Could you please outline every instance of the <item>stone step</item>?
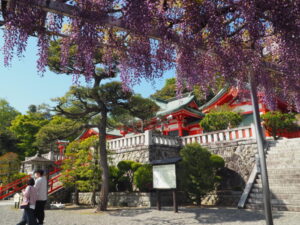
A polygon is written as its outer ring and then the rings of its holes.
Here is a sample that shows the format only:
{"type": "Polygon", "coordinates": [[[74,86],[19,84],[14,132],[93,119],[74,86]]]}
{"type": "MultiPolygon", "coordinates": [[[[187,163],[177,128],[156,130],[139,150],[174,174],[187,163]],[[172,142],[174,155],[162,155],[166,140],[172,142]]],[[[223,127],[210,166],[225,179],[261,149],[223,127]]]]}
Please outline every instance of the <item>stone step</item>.
{"type": "Polygon", "coordinates": [[[268,169],[268,174],[270,174],[270,176],[274,174],[279,175],[287,175],[285,176],[299,175],[300,173],[300,164],[298,167],[294,168],[277,169],[271,168],[273,169],[268,169]]]}
{"type": "MultiPolygon", "coordinates": [[[[272,179],[278,179],[282,180],[287,179],[300,179],[300,172],[297,174],[287,174],[289,173],[284,174],[280,174],[272,173],[270,174],[268,170],[268,176],[269,180],[272,179]]],[[[261,179],[261,175],[258,175],[257,179],[261,179]]]]}
{"type": "Polygon", "coordinates": [[[300,143],[298,142],[295,142],[291,143],[283,144],[271,145],[273,144],[269,145],[268,144],[269,149],[274,149],[278,148],[283,149],[283,148],[287,149],[292,148],[299,148],[300,143]]]}
{"type": "Polygon", "coordinates": [[[278,140],[269,140],[268,143],[270,145],[278,145],[287,144],[300,143],[300,138],[291,138],[293,139],[278,140]]]}
{"type": "MultiPolygon", "coordinates": [[[[270,185],[270,191],[274,194],[285,193],[287,194],[294,193],[296,194],[300,192],[300,185],[289,185],[287,186],[283,184],[284,185],[270,185]]],[[[260,190],[262,189],[262,185],[260,184],[255,184],[254,183],[253,188],[260,189],[260,190]]]]}
{"type": "MultiPolygon", "coordinates": [[[[274,184],[279,184],[284,185],[284,186],[288,184],[288,185],[292,185],[296,184],[300,185],[300,179],[293,179],[289,178],[277,179],[275,177],[275,179],[271,177],[268,178],[270,186],[274,184]]],[[[256,183],[259,184],[263,183],[261,182],[263,181],[259,178],[260,179],[256,179],[256,183]]]]}
{"type": "MultiPolygon", "coordinates": [[[[287,199],[289,200],[283,199],[273,199],[272,197],[271,202],[271,204],[274,205],[293,205],[300,206],[300,200],[292,199],[287,199]]],[[[263,202],[263,198],[249,198],[248,201],[248,203],[257,204],[262,204],[263,202]]]]}
{"type": "Polygon", "coordinates": [[[299,146],[300,144],[296,144],[298,145],[282,146],[278,146],[270,147],[268,148],[268,152],[274,152],[279,151],[283,152],[288,151],[292,151],[299,152],[299,146]]]}
{"type": "MultiPolygon", "coordinates": [[[[294,205],[272,205],[272,211],[291,211],[300,212],[300,206],[294,205]]],[[[263,210],[264,208],[263,209],[263,204],[253,204],[248,203],[248,205],[247,203],[245,207],[246,209],[259,210],[263,210]]]]}
{"type": "Polygon", "coordinates": [[[266,162],[269,163],[283,163],[298,162],[300,165],[300,158],[290,157],[285,158],[284,156],[284,158],[270,157],[269,156],[271,155],[267,155],[266,162]]]}
{"type": "Polygon", "coordinates": [[[278,163],[267,163],[267,169],[271,171],[273,169],[292,169],[300,165],[300,161],[299,163],[295,162],[291,162],[290,164],[278,163]]]}
{"type": "Polygon", "coordinates": [[[270,157],[274,155],[274,156],[279,155],[287,156],[292,155],[299,155],[300,153],[300,151],[298,150],[287,149],[281,150],[274,150],[270,149],[272,150],[267,151],[267,156],[271,156],[270,157]]]}
{"type": "Polygon", "coordinates": [[[274,143],[275,142],[271,143],[269,141],[268,146],[272,147],[283,146],[294,146],[298,144],[300,144],[300,141],[298,140],[291,140],[290,138],[290,140],[286,142],[282,142],[274,143]]]}
{"type": "Polygon", "coordinates": [[[267,155],[266,160],[267,163],[276,164],[276,163],[281,164],[294,163],[296,164],[297,162],[299,166],[296,166],[296,168],[300,166],[300,158],[296,157],[294,155],[283,157],[268,157],[267,155]]]}
{"type": "Polygon", "coordinates": [[[294,168],[299,168],[300,166],[300,160],[298,159],[292,158],[292,157],[289,159],[283,159],[283,161],[281,162],[277,160],[279,159],[269,159],[267,158],[266,160],[267,166],[279,165],[283,165],[292,164],[294,165],[294,168]]]}
{"type": "Polygon", "coordinates": [[[285,158],[290,158],[290,156],[296,156],[299,160],[300,151],[298,150],[278,150],[274,151],[270,150],[272,151],[268,151],[266,155],[267,158],[271,158],[279,156],[284,159],[285,158]]]}
{"type": "Polygon", "coordinates": [[[280,150],[276,149],[275,150],[271,149],[272,150],[267,151],[267,156],[271,156],[270,157],[274,155],[275,155],[275,156],[279,154],[280,155],[286,156],[293,155],[298,155],[300,154],[300,150],[296,149],[298,150],[294,149],[284,149],[280,150]]]}
{"type": "MultiPolygon", "coordinates": [[[[300,202],[300,193],[298,194],[271,194],[272,199],[291,200],[289,199],[294,200],[292,199],[299,200],[300,202]]],[[[261,199],[263,198],[263,194],[261,193],[250,193],[249,197],[252,198],[257,198],[261,199]]]]}

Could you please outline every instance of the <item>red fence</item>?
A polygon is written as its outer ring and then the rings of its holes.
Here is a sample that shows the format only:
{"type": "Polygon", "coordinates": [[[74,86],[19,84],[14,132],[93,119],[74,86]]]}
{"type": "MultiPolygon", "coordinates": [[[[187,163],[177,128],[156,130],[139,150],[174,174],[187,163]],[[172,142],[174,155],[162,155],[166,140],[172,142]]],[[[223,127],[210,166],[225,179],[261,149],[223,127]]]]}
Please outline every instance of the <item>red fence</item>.
{"type": "MultiPolygon", "coordinates": [[[[11,196],[25,188],[27,185],[27,181],[29,180],[31,176],[29,175],[27,175],[6,185],[2,187],[0,187],[0,200],[2,200],[11,196]]],[[[58,190],[63,187],[62,185],[59,181],[60,174],[54,175],[62,170],[59,168],[55,167],[54,170],[49,173],[48,188],[49,186],[48,193],[49,194],[50,194],[58,190]],[[55,177],[50,177],[53,176],[55,177]]],[[[62,162],[57,162],[57,165],[60,165],[61,163],[62,162]]]]}
{"type": "Polygon", "coordinates": [[[4,199],[25,188],[26,186],[26,184],[30,177],[30,175],[27,175],[11,183],[6,185],[6,186],[0,188],[0,200],[4,199]]]}

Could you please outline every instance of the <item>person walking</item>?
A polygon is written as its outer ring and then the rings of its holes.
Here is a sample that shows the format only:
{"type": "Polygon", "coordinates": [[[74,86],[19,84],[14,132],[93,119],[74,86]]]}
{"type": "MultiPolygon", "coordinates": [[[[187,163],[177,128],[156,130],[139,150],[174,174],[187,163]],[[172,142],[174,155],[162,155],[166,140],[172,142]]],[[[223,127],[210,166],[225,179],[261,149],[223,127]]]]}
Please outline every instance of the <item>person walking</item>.
{"type": "Polygon", "coordinates": [[[38,225],[42,225],[44,222],[45,215],[44,211],[47,200],[48,194],[47,180],[45,176],[44,175],[44,171],[42,170],[38,170],[36,171],[35,171],[34,175],[36,179],[35,182],[35,187],[37,191],[37,198],[35,210],[35,215],[37,219],[38,225]]]}
{"type": "Polygon", "coordinates": [[[23,193],[23,201],[20,206],[24,211],[23,210],[23,215],[21,221],[16,225],[27,225],[25,224],[32,225],[37,225],[37,222],[35,217],[34,212],[37,196],[37,192],[34,186],[35,182],[33,178],[32,178],[28,180],[26,189],[22,191],[23,193]]]}

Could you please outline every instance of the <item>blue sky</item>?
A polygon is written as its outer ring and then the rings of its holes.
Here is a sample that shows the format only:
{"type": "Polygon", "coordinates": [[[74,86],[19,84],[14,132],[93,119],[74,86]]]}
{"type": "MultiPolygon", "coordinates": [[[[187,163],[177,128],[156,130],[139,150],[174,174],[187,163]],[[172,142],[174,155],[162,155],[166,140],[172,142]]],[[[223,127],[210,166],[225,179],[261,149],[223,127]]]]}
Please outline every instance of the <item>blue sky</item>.
{"type": "MultiPolygon", "coordinates": [[[[0,51],[0,97],[5,99],[16,109],[22,113],[26,112],[29,105],[33,104],[38,105],[44,103],[52,105],[51,98],[59,97],[64,95],[73,83],[71,76],[63,75],[59,75],[47,70],[44,76],[40,77],[37,72],[36,65],[37,55],[36,38],[30,38],[27,49],[23,57],[20,59],[15,56],[13,61],[11,67],[4,67],[3,60],[3,55],[0,51]]],[[[155,87],[145,81],[144,81],[138,86],[134,86],[134,91],[141,94],[145,97],[149,97],[150,94],[154,93],[156,89],[160,89],[163,85],[166,78],[174,77],[175,71],[168,71],[162,79],[157,79],[155,82],[155,87]]],[[[3,32],[0,30],[0,49],[3,45],[3,32]]]]}

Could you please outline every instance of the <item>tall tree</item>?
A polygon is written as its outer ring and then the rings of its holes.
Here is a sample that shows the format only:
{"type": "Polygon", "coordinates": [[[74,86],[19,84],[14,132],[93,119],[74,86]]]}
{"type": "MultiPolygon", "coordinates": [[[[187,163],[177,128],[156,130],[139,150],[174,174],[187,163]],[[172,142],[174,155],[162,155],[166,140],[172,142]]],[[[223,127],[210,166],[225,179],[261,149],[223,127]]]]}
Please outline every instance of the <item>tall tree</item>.
{"type": "Polygon", "coordinates": [[[9,129],[16,137],[19,141],[17,145],[19,145],[18,146],[22,152],[21,153],[22,156],[30,156],[35,154],[37,150],[37,146],[35,145],[36,137],[35,135],[38,133],[39,129],[45,125],[50,121],[46,119],[45,119],[43,115],[39,113],[28,113],[30,114],[23,115],[19,115],[13,120],[11,125],[9,129]]]}
{"type": "Polygon", "coordinates": [[[2,155],[8,152],[18,152],[17,141],[16,137],[12,134],[9,129],[8,129],[11,124],[11,121],[15,119],[16,116],[20,114],[20,113],[11,106],[10,105],[6,100],[2,99],[0,99],[0,155],[2,155]]]}
{"type": "Polygon", "coordinates": [[[16,116],[20,114],[18,111],[11,106],[10,107],[9,101],[8,103],[5,99],[1,99],[0,97],[0,131],[5,131],[7,127],[8,127],[11,125],[11,121],[15,119],[16,116]]]}
{"type": "MultiPolygon", "coordinates": [[[[106,130],[109,124],[108,114],[113,115],[117,114],[124,110],[128,113],[133,106],[142,102],[147,105],[147,110],[155,106],[138,96],[133,97],[131,92],[123,90],[121,82],[111,82],[104,84],[100,83],[105,79],[114,78],[118,72],[117,65],[118,64],[117,57],[113,54],[111,57],[115,64],[107,66],[103,56],[105,49],[101,48],[97,48],[97,52],[93,57],[91,68],[90,68],[93,72],[87,80],[89,84],[88,87],[80,86],[73,86],[70,90],[64,97],[56,99],[57,103],[56,111],[60,114],[72,119],[83,120],[87,127],[97,127],[99,130],[99,144],[100,148],[99,153],[99,162],[102,172],[102,184],[100,194],[99,210],[106,210],[107,208],[109,182],[108,178],[109,174],[107,159],[106,142],[106,130]]],[[[84,64],[78,64],[76,57],[80,46],[72,45],[70,49],[67,49],[68,53],[68,57],[64,63],[61,60],[62,55],[66,54],[65,50],[61,48],[61,40],[57,40],[52,42],[49,50],[48,65],[50,69],[56,73],[77,74],[84,74],[84,64]]]]}
{"type": "Polygon", "coordinates": [[[14,177],[20,170],[20,161],[18,155],[15,153],[9,152],[0,157],[0,183],[5,184],[7,184],[13,181],[15,177],[14,177]]]}
{"type": "Polygon", "coordinates": [[[107,209],[108,196],[109,190],[109,175],[106,144],[106,131],[107,127],[108,113],[114,113],[115,108],[124,107],[128,107],[130,98],[132,93],[123,91],[122,86],[120,82],[112,82],[100,85],[101,75],[95,74],[94,80],[94,84],[92,88],[88,88],[80,86],[72,87],[68,93],[64,97],[58,98],[56,100],[58,104],[56,107],[57,112],[70,118],[77,119],[83,118],[92,120],[96,115],[100,115],[100,120],[96,120],[94,124],[90,124],[90,127],[97,127],[99,130],[99,162],[102,172],[101,177],[102,182],[100,194],[100,200],[98,209],[102,211],[107,209]]]}

